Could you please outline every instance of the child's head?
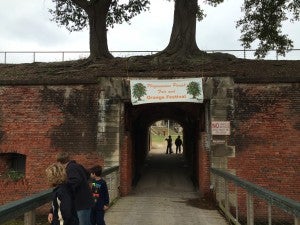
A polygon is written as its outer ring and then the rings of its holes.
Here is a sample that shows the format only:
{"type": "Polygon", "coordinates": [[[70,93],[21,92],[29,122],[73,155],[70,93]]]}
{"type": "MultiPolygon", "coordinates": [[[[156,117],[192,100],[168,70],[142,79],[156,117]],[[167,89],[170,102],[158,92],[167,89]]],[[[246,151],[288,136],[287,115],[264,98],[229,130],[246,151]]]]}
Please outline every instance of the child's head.
{"type": "Polygon", "coordinates": [[[90,171],[89,169],[92,178],[94,178],[96,176],[97,177],[101,177],[102,173],[102,167],[98,165],[96,166],[95,166],[91,168],[90,167],[90,171]]]}
{"type": "Polygon", "coordinates": [[[65,152],[59,152],[56,157],[57,161],[58,162],[64,164],[68,163],[70,161],[70,157],[69,153],[65,152]]]}
{"type": "Polygon", "coordinates": [[[60,184],[65,182],[67,177],[66,173],[65,168],[61,163],[55,163],[51,165],[46,169],[46,174],[48,181],[52,186],[56,186],[60,184]]]}

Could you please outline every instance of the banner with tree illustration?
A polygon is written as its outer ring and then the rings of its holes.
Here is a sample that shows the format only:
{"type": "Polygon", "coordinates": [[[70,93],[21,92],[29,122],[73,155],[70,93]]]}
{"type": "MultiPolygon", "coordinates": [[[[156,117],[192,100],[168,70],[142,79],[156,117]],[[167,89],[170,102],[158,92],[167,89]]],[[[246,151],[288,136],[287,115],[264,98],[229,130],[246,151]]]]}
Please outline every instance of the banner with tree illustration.
{"type": "Polygon", "coordinates": [[[186,79],[182,79],[160,80],[130,80],[131,96],[131,101],[133,105],[152,103],[175,102],[185,102],[202,103],[204,98],[203,95],[202,78],[190,78],[186,79]]]}

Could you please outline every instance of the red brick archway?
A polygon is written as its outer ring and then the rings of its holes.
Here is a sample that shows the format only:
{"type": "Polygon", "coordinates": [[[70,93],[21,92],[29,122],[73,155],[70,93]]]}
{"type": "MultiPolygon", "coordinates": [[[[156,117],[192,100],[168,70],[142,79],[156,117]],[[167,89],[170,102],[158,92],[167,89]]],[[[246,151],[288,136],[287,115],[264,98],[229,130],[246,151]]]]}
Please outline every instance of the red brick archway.
{"type": "Polygon", "coordinates": [[[204,104],[184,103],[167,103],[163,104],[159,104],[148,104],[136,106],[132,106],[131,104],[125,104],[125,133],[123,143],[121,150],[121,158],[120,166],[121,182],[120,189],[121,195],[127,195],[131,190],[132,182],[139,177],[138,176],[148,152],[149,146],[149,139],[148,130],[151,125],[158,120],[167,119],[173,120],[179,123],[183,127],[185,140],[185,155],[191,166],[191,173],[195,182],[199,185],[199,190],[204,191],[209,190],[209,158],[203,146],[203,134],[205,125],[204,112],[204,104]]]}

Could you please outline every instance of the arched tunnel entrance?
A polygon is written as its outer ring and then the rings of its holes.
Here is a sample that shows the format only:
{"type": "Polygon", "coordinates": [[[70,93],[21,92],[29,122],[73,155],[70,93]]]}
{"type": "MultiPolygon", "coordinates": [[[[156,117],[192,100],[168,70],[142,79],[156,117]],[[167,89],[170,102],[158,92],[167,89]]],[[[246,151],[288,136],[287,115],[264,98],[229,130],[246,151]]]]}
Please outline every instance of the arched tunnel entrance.
{"type": "Polygon", "coordinates": [[[121,172],[121,194],[126,195],[130,192],[133,185],[137,184],[138,181],[147,156],[150,149],[150,126],[155,122],[161,120],[172,120],[179,124],[183,129],[183,133],[184,141],[183,145],[184,153],[183,155],[188,163],[190,170],[187,176],[191,177],[195,185],[198,188],[203,175],[209,176],[207,165],[202,165],[199,160],[202,151],[204,151],[201,147],[201,137],[200,133],[204,131],[205,127],[205,115],[204,104],[194,103],[168,103],[146,104],[135,106],[129,103],[125,105],[125,144],[121,151],[120,174],[121,172]]]}

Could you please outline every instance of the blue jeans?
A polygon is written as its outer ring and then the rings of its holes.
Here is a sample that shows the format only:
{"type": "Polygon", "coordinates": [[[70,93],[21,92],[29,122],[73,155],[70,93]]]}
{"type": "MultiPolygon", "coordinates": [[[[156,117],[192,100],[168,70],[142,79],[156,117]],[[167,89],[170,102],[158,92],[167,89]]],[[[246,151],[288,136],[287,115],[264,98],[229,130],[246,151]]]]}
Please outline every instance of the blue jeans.
{"type": "Polygon", "coordinates": [[[91,213],[91,209],[86,209],[84,210],[78,210],[77,213],[79,220],[79,225],[91,225],[90,217],[91,213]]]}

